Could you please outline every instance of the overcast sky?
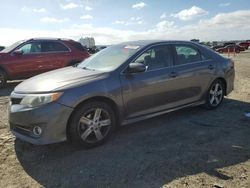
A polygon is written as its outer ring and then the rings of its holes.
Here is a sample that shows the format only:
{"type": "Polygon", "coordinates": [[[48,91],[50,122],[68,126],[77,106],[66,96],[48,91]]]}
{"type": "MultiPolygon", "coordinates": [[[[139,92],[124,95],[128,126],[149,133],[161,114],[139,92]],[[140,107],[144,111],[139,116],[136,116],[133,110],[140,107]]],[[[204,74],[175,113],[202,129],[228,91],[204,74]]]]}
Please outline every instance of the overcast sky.
{"type": "Polygon", "coordinates": [[[86,0],[7,0],[0,0],[1,4],[0,9],[1,14],[0,25],[0,45],[9,45],[19,40],[37,37],[58,37],[71,38],[77,40],[81,37],[94,37],[97,44],[112,44],[130,40],[149,39],[158,39],[187,40],[194,38],[198,38],[203,41],[241,39],[250,39],[250,0],[150,0],[86,0]]]}

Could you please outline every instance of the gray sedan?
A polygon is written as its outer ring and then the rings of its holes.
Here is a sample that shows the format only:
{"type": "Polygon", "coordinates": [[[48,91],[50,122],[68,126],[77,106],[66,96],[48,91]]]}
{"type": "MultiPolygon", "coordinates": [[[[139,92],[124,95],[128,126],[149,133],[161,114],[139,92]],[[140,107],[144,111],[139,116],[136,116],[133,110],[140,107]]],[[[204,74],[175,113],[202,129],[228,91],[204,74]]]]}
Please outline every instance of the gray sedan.
{"type": "Polygon", "coordinates": [[[97,53],[76,66],[64,68],[42,74],[29,79],[18,85],[11,94],[11,103],[9,115],[10,129],[16,137],[34,144],[48,144],[68,140],[81,144],[86,147],[94,147],[106,141],[116,127],[149,118],[175,110],[190,106],[203,105],[210,109],[215,109],[222,103],[223,97],[233,91],[234,81],[234,62],[221,56],[213,51],[196,43],[181,41],[138,41],[136,42],[129,42],[111,46],[97,53]]]}

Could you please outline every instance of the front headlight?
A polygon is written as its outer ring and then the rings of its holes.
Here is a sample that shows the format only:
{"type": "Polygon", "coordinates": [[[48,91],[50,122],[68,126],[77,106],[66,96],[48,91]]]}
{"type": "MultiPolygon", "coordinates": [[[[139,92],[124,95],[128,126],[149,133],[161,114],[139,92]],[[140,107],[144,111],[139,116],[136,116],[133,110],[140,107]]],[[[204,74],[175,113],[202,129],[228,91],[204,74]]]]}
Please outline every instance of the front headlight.
{"type": "Polygon", "coordinates": [[[26,106],[31,107],[35,107],[40,106],[45,104],[50,103],[57,100],[63,93],[59,92],[57,93],[41,94],[31,94],[27,95],[22,99],[20,104],[26,106]]]}

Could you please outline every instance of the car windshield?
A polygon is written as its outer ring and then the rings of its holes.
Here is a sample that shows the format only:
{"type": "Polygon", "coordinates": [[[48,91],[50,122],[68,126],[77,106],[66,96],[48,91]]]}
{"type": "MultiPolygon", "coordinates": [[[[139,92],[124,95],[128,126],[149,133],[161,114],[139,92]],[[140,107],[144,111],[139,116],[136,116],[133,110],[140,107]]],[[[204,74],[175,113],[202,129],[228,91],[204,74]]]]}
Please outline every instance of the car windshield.
{"type": "Polygon", "coordinates": [[[10,46],[7,47],[0,52],[8,53],[14,49],[22,43],[25,42],[23,40],[21,41],[19,41],[15,43],[10,46]]]}
{"type": "Polygon", "coordinates": [[[122,45],[117,45],[111,46],[99,52],[85,60],[76,67],[81,68],[106,72],[109,72],[116,69],[117,68],[133,55],[140,49],[140,46],[134,45],[128,45],[120,44],[122,45]]]}

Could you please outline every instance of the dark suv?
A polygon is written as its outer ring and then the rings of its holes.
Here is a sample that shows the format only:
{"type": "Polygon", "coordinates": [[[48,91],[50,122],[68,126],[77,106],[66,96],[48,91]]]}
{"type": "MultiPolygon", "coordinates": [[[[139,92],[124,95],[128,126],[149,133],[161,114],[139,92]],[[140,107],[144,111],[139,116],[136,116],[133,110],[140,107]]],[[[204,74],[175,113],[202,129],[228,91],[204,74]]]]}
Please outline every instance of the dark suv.
{"type": "Polygon", "coordinates": [[[70,66],[78,63],[89,57],[89,54],[85,48],[79,43],[75,41],[67,39],[31,39],[29,40],[20,41],[6,48],[0,52],[0,88],[5,86],[7,80],[11,80],[27,78],[45,72],[55,69],[61,68],[66,66],[70,66]]]}

